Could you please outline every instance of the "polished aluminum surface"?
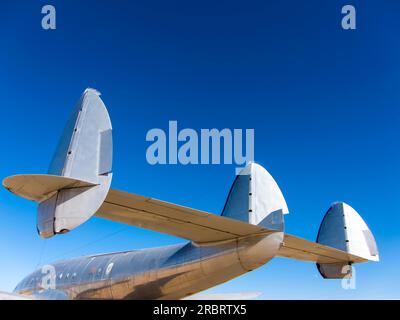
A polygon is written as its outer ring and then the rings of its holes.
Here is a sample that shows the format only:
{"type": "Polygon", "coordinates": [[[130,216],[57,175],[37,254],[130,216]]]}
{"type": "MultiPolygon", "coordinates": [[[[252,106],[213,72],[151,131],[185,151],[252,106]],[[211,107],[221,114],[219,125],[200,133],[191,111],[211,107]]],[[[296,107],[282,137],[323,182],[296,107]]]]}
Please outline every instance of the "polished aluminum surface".
{"type": "Polygon", "coordinates": [[[159,248],[141,250],[85,257],[54,263],[55,287],[46,289],[42,287],[43,279],[46,275],[42,269],[37,270],[19,283],[13,293],[33,296],[39,299],[180,299],[191,295],[227,281],[261,266],[273,258],[280,248],[283,238],[282,231],[267,235],[259,235],[231,241],[201,246],[190,243],[159,248]]]}
{"type": "Polygon", "coordinates": [[[289,212],[286,203],[278,184],[263,167],[254,163],[247,164],[235,179],[221,216],[126,192],[110,189],[112,174],[112,129],[107,110],[97,91],[88,88],[84,93],[66,128],[49,171],[50,175],[25,175],[6,178],[3,183],[6,188],[17,195],[39,202],[38,217],[38,229],[41,236],[48,237],[74,229],[94,215],[115,221],[173,235],[192,241],[186,244],[150,249],[82,257],[45,266],[25,278],[15,289],[14,294],[8,295],[0,292],[0,297],[44,299],[181,299],[227,281],[262,266],[275,256],[279,256],[315,262],[324,269],[322,274],[343,271],[331,265],[346,266],[351,263],[380,260],[372,233],[362,219],[349,205],[335,206],[339,214],[332,213],[322,224],[317,244],[285,233],[283,215],[289,212]],[[343,237],[337,238],[337,233],[343,233],[343,237]]]}
{"type": "Polygon", "coordinates": [[[77,188],[66,188],[58,190],[52,197],[41,202],[38,207],[37,229],[42,237],[48,238],[60,233],[64,233],[73,229],[85,222],[97,211],[105,199],[111,186],[112,174],[112,154],[113,150],[111,121],[107,110],[100,97],[100,93],[93,89],[86,89],[68,122],[63,133],[49,169],[49,174],[74,179],[92,184],[93,186],[77,188]]]}

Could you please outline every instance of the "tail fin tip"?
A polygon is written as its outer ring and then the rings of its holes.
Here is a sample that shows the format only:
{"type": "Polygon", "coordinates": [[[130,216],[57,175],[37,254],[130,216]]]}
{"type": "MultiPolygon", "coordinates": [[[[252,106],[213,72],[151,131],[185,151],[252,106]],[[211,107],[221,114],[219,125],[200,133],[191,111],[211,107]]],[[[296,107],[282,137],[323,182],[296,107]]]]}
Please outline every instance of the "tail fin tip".
{"type": "Polygon", "coordinates": [[[274,179],[266,169],[260,165],[254,162],[249,162],[239,173],[236,177],[233,183],[229,193],[223,210],[222,215],[230,218],[243,221],[251,224],[264,226],[264,227],[281,231],[283,230],[283,215],[289,213],[285,199],[278,185],[274,179]]]}

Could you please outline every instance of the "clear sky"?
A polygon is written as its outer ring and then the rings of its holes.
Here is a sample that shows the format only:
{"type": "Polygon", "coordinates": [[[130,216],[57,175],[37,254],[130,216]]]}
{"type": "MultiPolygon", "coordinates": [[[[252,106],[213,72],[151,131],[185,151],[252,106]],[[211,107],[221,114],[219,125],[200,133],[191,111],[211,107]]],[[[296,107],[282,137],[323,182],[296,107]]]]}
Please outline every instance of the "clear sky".
{"type": "MultiPolygon", "coordinates": [[[[399,255],[399,199],[400,43],[400,1],[390,1],[207,1],[2,1],[0,15],[0,89],[1,123],[0,130],[1,178],[18,173],[45,173],[60,134],[71,110],[86,87],[99,89],[112,117],[114,132],[114,172],[113,187],[220,214],[234,176],[234,165],[149,165],[146,161],[146,132],[153,128],[168,129],[168,120],[177,120],[179,128],[255,128],[255,159],[273,175],[283,191],[290,213],[286,218],[286,232],[314,240],[322,217],[333,201],[346,201],[360,213],[375,234],[382,262],[356,266],[356,290],[343,290],[340,281],[322,280],[314,264],[277,258],[262,268],[215,288],[210,292],[262,291],[262,298],[326,299],[400,298],[399,255]],[[41,7],[49,3],[55,5],[57,12],[57,30],[45,32],[41,27],[41,7]],[[357,30],[341,29],[341,7],[350,2],[357,9],[357,30]]],[[[180,239],[95,218],[66,235],[42,241],[36,233],[36,205],[19,198],[2,189],[0,193],[0,290],[11,291],[18,281],[39,265],[79,255],[158,246],[182,242],[180,239]]]]}

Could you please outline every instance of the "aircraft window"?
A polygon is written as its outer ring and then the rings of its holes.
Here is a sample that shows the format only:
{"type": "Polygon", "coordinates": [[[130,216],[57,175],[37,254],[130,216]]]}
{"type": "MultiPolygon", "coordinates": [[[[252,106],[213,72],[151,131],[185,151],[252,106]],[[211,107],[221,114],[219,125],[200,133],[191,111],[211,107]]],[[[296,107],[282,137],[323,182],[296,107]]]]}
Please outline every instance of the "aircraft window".
{"type": "Polygon", "coordinates": [[[103,268],[99,268],[98,271],[99,275],[101,273],[102,269],[103,268]]]}
{"type": "Polygon", "coordinates": [[[59,278],[60,279],[62,279],[63,273],[60,273],[59,278]]]}
{"type": "Polygon", "coordinates": [[[78,273],[73,273],[72,278],[76,278],[77,274],[78,273]]]}
{"type": "Polygon", "coordinates": [[[67,273],[66,278],[68,279],[70,275],[71,274],[67,273]]]}
{"type": "Polygon", "coordinates": [[[109,275],[114,265],[114,263],[110,263],[107,267],[106,271],[106,275],[109,275]]]}

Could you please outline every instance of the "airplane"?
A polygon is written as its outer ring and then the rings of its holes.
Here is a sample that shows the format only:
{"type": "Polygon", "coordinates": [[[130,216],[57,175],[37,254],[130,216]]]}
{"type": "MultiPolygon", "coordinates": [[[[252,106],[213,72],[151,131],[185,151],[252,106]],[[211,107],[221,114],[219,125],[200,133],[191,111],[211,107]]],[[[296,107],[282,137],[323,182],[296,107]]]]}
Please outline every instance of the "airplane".
{"type": "Polygon", "coordinates": [[[47,174],[21,174],[4,178],[3,184],[9,191],[23,198],[37,202],[37,232],[44,239],[69,232],[94,216],[179,237],[190,241],[185,243],[164,247],[88,256],[58,262],[37,270],[26,277],[17,285],[12,293],[0,292],[0,299],[50,300],[95,299],[181,299],[193,297],[200,292],[228,281],[262,266],[275,257],[282,257],[316,263],[319,273],[325,279],[340,279],[352,277],[352,264],[379,260],[379,253],[373,234],[359,214],[347,204],[342,202],[333,203],[324,216],[315,243],[284,232],[284,217],[289,211],[284,197],[277,183],[265,168],[253,162],[248,163],[234,179],[221,215],[214,214],[118,190],[111,188],[113,148],[112,143],[112,128],[109,114],[97,90],[88,88],[84,91],[65,128],[47,174]]]}

